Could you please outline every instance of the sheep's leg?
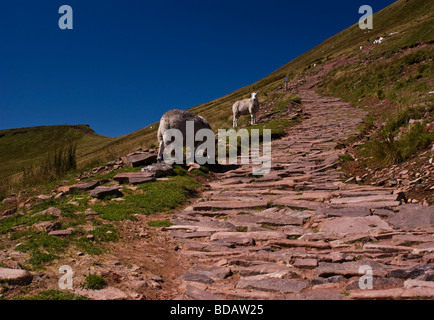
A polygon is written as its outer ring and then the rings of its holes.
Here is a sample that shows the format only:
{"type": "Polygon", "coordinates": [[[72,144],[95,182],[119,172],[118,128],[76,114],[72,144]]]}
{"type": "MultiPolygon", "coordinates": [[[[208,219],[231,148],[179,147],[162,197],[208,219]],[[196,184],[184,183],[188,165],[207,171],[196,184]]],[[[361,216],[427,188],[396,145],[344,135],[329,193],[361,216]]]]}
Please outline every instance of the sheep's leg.
{"type": "Polygon", "coordinates": [[[233,121],[233,127],[236,128],[237,126],[237,118],[234,114],[233,121]]]}
{"type": "Polygon", "coordinates": [[[255,123],[254,120],[254,113],[251,113],[251,124],[253,125],[255,123]]]}
{"type": "Polygon", "coordinates": [[[162,161],[163,157],[164,145],[162,140],[159,145],[158,157],[158,161],[162,161]]]}

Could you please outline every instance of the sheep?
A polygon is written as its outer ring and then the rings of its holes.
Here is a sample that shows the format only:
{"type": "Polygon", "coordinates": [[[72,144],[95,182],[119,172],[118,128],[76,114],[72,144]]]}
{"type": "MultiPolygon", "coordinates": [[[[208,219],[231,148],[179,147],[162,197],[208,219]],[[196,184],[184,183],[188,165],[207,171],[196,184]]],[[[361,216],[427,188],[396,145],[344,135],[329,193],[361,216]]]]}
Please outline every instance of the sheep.
{"type": "Polygon", "coordinates": [[[245,115],[250,114],[251,116],[251,124],[255,124],[256,122],[256,114],[259,110],[259,103],[257,97],[257,93],[255,92],[251,94],[251,98],[238,101],[234,103],[232,108],[233,112],[233,127],[236,128],[237,126],[238,119],[241,115],[245,115]]]}
{"type": "Polygon", "coordinates": [[[160,162],[163,158],[163,154],[165,147],[171,142],[165,142],[163,138],[166,131],[170,129],[176,129],[180,130],[183,136],[183,144],[185,147],[186,141],[186,121],[194,121],[194,137],[197,131],[201,129],[208,129],[212,130],[210,125],[206,119],[200,116],[194,114],[188,111],[176,109],[173,109],[166,112],[161,118],[157,135],[159,143],[158,160],[160,162]]]}

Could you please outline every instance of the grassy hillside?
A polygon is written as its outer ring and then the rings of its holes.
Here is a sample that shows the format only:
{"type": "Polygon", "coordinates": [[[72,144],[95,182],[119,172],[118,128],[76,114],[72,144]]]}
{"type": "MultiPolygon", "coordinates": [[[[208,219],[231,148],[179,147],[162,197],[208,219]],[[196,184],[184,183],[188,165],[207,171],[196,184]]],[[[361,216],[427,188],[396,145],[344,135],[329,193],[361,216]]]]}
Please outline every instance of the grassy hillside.
{"type": "MultiPolygon", "coordinates": [[[[269,100],[271,92],[277,88],[283,86],[285,75],[294,81],[305,72],[309,72],[313,64],[319,65],[343,54],[358,55],[360,46],[364,46],[371,43],[380,36],[384,36],[397,31],[398,34],[382,45],[375,49],[380,54],[384,52],[397,50],[408,47],[420,42],[429,42],[434,40],[434,2],[422,0],[400,0],[374,15],[374,30],[361,30],[357,23],[323,42],[316,47],[295,59],[263,79],[257,82],[235,91],[228,95],[201,105],[189,109],[193,112],[201,115],[208,119],[214,129],[230,127],[232,122],[231,107],[234,101],[243,98],[248,98],[251,92],[255,91],[259,92],[258,98],[261,103],[269,100]]],[[[113,142],[114,149],[130,147],[149,144],[155,142],[157,124],[152,124],[153,130],[148,127],[121,138],[113,142]]]]}
{"type": "Polygon", "coordinates": [[[0,130],[0,161],[2,164],[0,168],[0,179],[20,172],[25,167],[32,166],[43,161],[47,153],[52,152],[55,148],[68,143],[77,143],[77,153],[79,158],[87,155],[95,149],[107,144],[112,139],[96,134],[88,125],[76,125],[74,126],[66,125],[60,126],[46,126],[4,130],[0,130]]]}
{"type": "MultiPolygon", "coordinates": [[[[283,86],[284,77],[288,76],[291,80],[296,80],[306,72],[315,72],[312,64],[320,65],[344,54],[351,56],[361,55],[359,47],[369,45],[377,38],[395,32],[399,34],[389,38],[381,45],[372,49],[371,61],[390,56],[402,49],[410,47],[423,42],[428,43],[434,41],[434,2],[423,0],[400,0],[374,15],[374,30],[361,30],[357,23],[323,42],[316,47],[295,59],[263,79],[218,99],[194,107],[189,110],[205,117],[215,130],[222,128],[229,128],[232,123],[232,116],[231,107],[235,100],[249,97],[252,91],[259,91],[259,103],[268,102],[277,98],[273,92],[277,88],[283,86]]],[[[0,160],[2,164],[0,171],[0,178],[19,172],[24,166],[30,165],[42,160],[47,152],[63,141],[77,141],[77,160],[78,168],[82,169],[100,161],[112,159],[142,147],[155,146],[157,141],[156,134],[159,125],[155,123],[147,127],[124,136],[113,139],[97,135],[87,126],[72,127],[68,126],[43,127],[8,130],[0,131],[0,160]]],[[[340,74],[334,73],[328,84],[324,86],[328,93],[344,96],[343,88],[333,84],[334,79],[343,79],[340,74]]],[[[356,72],[379,67],[369,63],[347,71],[356,72]]],[[[423,70],[420,75],[423,79],[431,77],[432,64],[423,70]]],[[[378,83],[375,88],[364,88],[377,94],[382,83],[378,83]]],[[[392,95],[401,88],[393,87],[385,94],[392,95]]],[[[345,98],[357,102],[356,95],[345,98]]],[[[248,119],[244,116],[240,124],[247,123],[248,119]]],[[[432,52],[422,53],[427,54],[432,56],[432,52]]]]}

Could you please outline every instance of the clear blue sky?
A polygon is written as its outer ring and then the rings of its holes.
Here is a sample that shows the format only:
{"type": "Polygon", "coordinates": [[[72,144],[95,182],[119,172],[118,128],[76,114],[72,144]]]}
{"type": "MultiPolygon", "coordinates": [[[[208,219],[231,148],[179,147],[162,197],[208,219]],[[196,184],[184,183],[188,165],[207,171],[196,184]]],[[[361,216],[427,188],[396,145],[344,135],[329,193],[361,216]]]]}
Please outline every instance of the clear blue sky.
{"type": "Polygon", "coordinates": [[[391,0],[311,1],[265,0],[154,0],[61,0],[1,0],[0,9],[0,129],[45,125],[74,124],[88,124],[98,133],[112,137],[124,135],[158,121],[164,112],[173,108],[186,109],[222,96],[259,80],[336,33],[359,21],[358,8],[364,4],[371,5],[375,13],[395,1],[391,0]],[[59,7],[66,4],[73,8],[73,30],[62,30],[58,27],[59,7]]]}

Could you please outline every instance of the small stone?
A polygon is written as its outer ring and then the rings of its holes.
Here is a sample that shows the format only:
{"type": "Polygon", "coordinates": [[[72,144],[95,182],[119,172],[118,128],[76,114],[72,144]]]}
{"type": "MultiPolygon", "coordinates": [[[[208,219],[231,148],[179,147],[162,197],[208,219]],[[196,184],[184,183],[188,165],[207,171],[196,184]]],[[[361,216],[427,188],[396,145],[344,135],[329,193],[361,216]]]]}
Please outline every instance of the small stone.
{"type": "Polygon", "coordinates": [[[86,239],[93,240],[94,239],[94,235],[90,234],[86,236],[86,239]]]}
{"type": "Polygon", "coordinates": [[[62,225],[61,222],[56,222],[51,224],[50,224],[45,227],[46,232],[48,232],[48,233],[52,231],[55,231],[60,229],[62,225]]]}
{"type": "Polygon", "coordinates": [[[50,236],[68,236],[72,234],[73,230],[72,228],[67,228],[69,229],[62,230],[52,231],[47,234],[50,236]]]}
{"type": "Polygon", "coordinates": [[[11,209],[5,210],[2,215],[4,216],[8,216],[13,214],[17,212],[17,208],[13,208],[11,209]]]}

